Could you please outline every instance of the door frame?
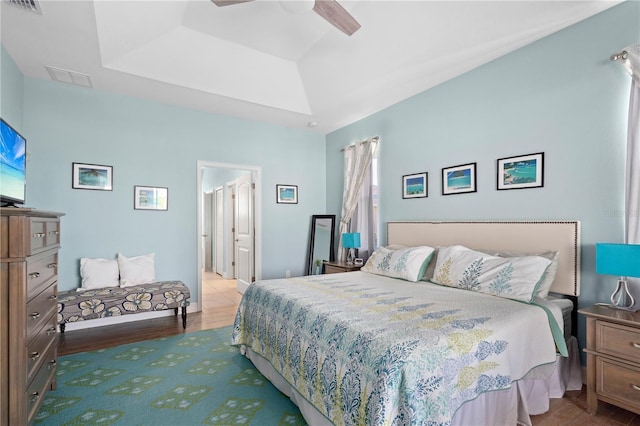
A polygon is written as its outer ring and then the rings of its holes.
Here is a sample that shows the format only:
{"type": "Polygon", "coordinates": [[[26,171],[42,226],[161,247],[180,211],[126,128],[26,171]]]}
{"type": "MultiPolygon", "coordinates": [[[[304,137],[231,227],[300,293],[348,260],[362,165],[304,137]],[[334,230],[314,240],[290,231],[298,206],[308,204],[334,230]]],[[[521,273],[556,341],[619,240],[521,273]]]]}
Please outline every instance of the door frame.
{"type": "MultiPolygon", "coordinates": [[[[197,228],[197,261],[198,311],[202,310],[202,271],[203,263],[201,246],[202,224],[203,217],[202,184],[202,173],[204,168],[220,168],[245,170],[254,174],[255,181],[254,202],[254,265],[255,279],[260,281],[262,274],[262,194],[261,188],[262,184],[262,174],[261,167],[257,166],[225,163],[201,160],[197,160],[196,170],[197,182],[197,194],[196,198],[197,202],[197,218],[196,222],[197,228]]],[[[237,288],[242,294],[246,288],[237,288]]]]}

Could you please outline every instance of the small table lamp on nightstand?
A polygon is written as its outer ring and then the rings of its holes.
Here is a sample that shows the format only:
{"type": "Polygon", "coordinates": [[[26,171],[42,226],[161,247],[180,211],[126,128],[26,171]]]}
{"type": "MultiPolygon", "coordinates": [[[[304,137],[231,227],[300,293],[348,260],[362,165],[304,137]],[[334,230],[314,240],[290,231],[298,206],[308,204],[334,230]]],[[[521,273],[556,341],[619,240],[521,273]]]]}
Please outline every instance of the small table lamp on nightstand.
{"type": "Polygon", "coordinates": [[[620,277],[618,281],[616,289],[611,296],[611,305],[606,305],[610,307],[630,311],[636,311],[632,308],[635,303],[633,296],[629,293],[626,277],[640,277],[640,245],[626,244],[596,243],[596,270],[597,274],[616,275],[620,277]]]}
{"type": "Polygon", "coordinates": [[[348,265],[353,265],[355,257],[354,250],[355,249],[360,247],[360,233],[342,233],[342,242],[343,248],[348,249],[347,262],[348,265]]]}

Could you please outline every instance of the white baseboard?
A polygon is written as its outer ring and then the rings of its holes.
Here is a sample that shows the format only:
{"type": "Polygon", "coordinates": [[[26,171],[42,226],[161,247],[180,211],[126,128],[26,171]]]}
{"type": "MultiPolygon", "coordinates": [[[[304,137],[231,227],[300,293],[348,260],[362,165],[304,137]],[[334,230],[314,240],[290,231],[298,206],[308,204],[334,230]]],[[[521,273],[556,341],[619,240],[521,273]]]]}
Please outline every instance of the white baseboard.
{"type": "Polygon", "coordinates": [[[245,292],[248,288],[248,284],[245,283],[238,279],[236,282],[237,289],[239,293],[244,294],[245,292]]]}
{"type": "MultiPolygon", "coordinates": [[[[85,329],[118,324],[164,317],[172,316],[176,315],[173,309],[168,309],[168,310],[148,312],[135,314],[131,314],[86,320],[66,323],[65,328],[65,332],[69,331],[85,329]]],[[[187,313],[199,312],[201,310],[199,303],[192,303],[187,308],[187,313]]],[[[181,310],[179,309],[178,317],[181,322],[181,310]]]]}

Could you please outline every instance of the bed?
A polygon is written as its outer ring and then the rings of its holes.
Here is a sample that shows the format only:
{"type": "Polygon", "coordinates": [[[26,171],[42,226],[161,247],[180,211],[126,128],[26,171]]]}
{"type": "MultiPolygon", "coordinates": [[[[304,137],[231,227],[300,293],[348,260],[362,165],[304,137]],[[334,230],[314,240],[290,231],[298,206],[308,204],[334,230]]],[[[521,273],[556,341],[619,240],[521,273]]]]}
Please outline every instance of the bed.
{"type": "MultiPolygon", "coordinates": [[[[550,297],[537,297],[530,303],[430,282],[391,278],[378,273],[358,272],[261,281],[253,284],[245,292],[236,315],[232,341],[270,381],[297,404],[309,424],[462,424],[530,424],[530,416],[548,411],[549,397],[561,397],[566,389],[579,388],[581,384],[576,338],[568,332],[580,287],[580,224],[576,221],[552,222],[391,222],[386,225],[388,246],[413,248],[426,246],[440,249],[428,263],[433,270],[431,280],[442,279],[452,247],[483,251],[488,259],[517,257],[523,254],[556,253],[550,297]]],[[[540,268],[546,269],[552,261],[543,262],[535,256],[540,268]]]]}

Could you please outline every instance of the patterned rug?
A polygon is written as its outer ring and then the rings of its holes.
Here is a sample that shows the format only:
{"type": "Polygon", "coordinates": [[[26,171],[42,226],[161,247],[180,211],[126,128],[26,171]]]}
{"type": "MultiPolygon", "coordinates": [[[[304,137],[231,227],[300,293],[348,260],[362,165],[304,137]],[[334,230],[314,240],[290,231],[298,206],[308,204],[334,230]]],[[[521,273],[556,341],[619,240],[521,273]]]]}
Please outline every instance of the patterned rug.
{"type": "Polygon", "coordinates": [[[57,390],[48,392],[33,424],[40,425],[260,425],[306,425],[296,406],[257,371],[252,363],[238,353],[238,349],[230,345],[232,327],[225,327],[125,345],[96,351],[58,357],[57,390]]]}

